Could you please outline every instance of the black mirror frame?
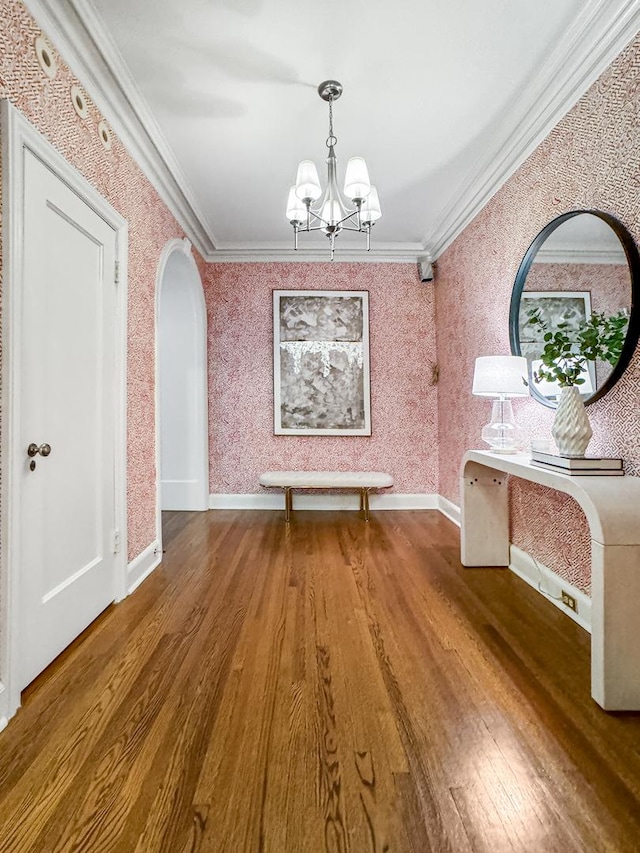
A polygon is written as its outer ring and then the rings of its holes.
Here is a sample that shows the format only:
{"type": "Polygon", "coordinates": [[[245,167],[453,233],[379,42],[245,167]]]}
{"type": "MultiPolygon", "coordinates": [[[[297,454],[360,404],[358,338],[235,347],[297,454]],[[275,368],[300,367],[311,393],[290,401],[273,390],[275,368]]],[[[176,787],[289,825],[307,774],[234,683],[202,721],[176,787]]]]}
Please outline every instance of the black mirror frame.
{"type": "MultiPolygon", "coordinates": [[[[510,305],[509,330],[511,354],[521,356],[519,336],[519,313],[521,297],[530,268],[541,246],[552,233],[564,222],[578,215],[587,213],[595,216],[607,223],[618,237],[624,249],[631,279],[631,304],[628,328],[620,359],[603,385],[584,401],[587,406],[602,398],[619,380],[628,366],[637,346],[640,334],[640,255],[632,235],[621,222],[609,214],[598,210],[585,209],[571,211],[557,217],[550,222],[540,231],[527,250],[519,267],[515,280],[510,305]]],[[[530,386],[530,395],[539,402],[550,408],[556,408],[555,404],[542,395],[534,388],[530,386]]]]}

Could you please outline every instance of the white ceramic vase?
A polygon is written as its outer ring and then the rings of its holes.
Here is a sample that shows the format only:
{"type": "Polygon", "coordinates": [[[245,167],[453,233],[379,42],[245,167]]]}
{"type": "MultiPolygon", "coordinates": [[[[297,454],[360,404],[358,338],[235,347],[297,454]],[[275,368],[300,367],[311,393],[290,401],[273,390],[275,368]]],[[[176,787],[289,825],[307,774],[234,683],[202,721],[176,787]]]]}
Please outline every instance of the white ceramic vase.
{"type": "Polygon", "coordinates": [[[587,447],[592,436],[592,431],[585,407],[577,387],[571,386],[562,389],[552,429],[552,434],[557,446],[559,454],[566,457],[575,458],[584,457],[587,447]]]}

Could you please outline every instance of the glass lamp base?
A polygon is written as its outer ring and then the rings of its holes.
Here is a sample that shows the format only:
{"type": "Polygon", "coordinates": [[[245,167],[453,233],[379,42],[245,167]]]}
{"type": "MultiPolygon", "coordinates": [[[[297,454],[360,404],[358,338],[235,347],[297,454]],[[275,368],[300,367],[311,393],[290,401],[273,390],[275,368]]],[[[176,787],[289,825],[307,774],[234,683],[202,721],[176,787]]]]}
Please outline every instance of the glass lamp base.
{"type": "Polygon", "coordinates": [[[482,429],[481,438],[489,445],[491,452],[510,454],[515,453],[522,440],[522,431],[516,426],[510,400],[494,400],[492,404],[492,414],[491,421],[482,429]]]}

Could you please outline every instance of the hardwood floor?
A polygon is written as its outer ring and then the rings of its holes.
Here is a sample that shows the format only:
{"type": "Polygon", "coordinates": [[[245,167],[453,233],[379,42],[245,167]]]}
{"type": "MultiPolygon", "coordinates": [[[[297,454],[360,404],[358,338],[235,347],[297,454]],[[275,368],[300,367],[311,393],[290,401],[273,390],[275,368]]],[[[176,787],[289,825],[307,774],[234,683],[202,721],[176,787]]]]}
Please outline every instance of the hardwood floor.
{"type": "Polygon", "coordinates": [[[589,697],[589,637],[506,569],[463,569],[458,562],[458,529],[436,512],[379,512],[367,526],[355,513],[296,512],[289,530],[279,513],[217,512],[167,516],[165,562],[130,598],[109,610],[25,692],[23,708],[0,737],[0,849],[2,853],[131,851],[136,853],[201,851],[319,853],[563,851],[629,853],[640,850],[640,714],[604,714],[589,697]]]}

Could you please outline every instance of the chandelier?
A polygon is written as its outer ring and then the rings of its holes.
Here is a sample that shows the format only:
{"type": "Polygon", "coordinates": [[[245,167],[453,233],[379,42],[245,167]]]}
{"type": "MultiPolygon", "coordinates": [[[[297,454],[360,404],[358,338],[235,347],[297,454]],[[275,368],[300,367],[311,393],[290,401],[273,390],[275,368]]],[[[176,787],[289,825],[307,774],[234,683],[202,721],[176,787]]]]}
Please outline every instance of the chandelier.
{"type": "Polygon", "coordinates": [[[329,104],[329,134],[326,143],[329,153],[326,161],[328,172],[326,190],[318,207],[311,207],[323,194],[315,163],[310,160],[301,160],[297,171],[296,184],[290,189],[287,203],[286,216],[294,230],[294,249],[298,250],[298,236],[299,232],[323,231],[330,240],[330,260],[334,259],[336,236],[343,230],[366,234],[368,252],[370,248],[370,234],[372,226],[382,216],[377,190],[370,183],[367,166],[363,157],[355,156],[349,159],[345,175],[344,194],[354,207],[348,207],[341,199],[337,183],[337,159],[334,151],[337,140],[333,128],[333,103],[342,96],[343,86],[335,80],[326,80],[317,87],[321,98],[329,104]]]}

